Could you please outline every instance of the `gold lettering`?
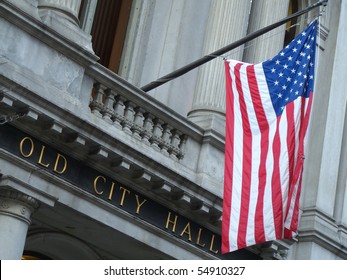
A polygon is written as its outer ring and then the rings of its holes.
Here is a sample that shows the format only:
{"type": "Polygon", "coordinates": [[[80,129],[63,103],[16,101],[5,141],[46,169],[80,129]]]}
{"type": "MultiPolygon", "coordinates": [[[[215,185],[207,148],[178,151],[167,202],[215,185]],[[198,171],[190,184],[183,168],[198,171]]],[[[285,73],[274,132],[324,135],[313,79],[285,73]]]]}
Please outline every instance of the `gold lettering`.
{"type": "Polygon", "coordinates": [[[197,239],[196,244],[202,246],[200,247],[205,247],[205,243],[203,244],[200,243],[201,234],[202,230],[202,228],[199,228],[198,236],[197,239]]]}
{"type": "Polygon", "coordinates": [[[217,250],[213,250],[214,241],[215,239],[215,235],[213,234],[212,236],[209,250],[214,253],[216,254],[220,251],[216,249],[217,250]]]}
{"type": "Polygon", "coordinates": [[[103,191],[98,191],[97,187],[97,183],[99,179],[102,179],[104,184],[105,182],[106,184],[106,178],[102,176],[97,176],[94,181],[94,185],[93,185],[95,193],[99,195],[103,194],[103,191]]]}
{"type": "Polygon", "coordinates": [[[191,240],[192,242],[191,237],[190,222],[187,223],[187,224],[180,235],[181,237],[185,234],[188,234],[188,239],[190,242],[191,240]]]}
{"type": "Polygon", "coordinates": [[[120,187],[120,191],[121,189],[123,191],[121,199],[120,206],[123,206],[124,202],[125,195],[126,193],[130,194],[130,191],[129,190],[122,187],[120,187]]]}
{"type": "Polygon", "coordinates": [[[44,156],[45,147],[43,144],[42,146],[39,158],[38,163],[39,164],[47,168],[49,167],[49,163],[46,163],[46,164],[42,162],[43,154],[44,156]]]}
{"type": "Polygon", "coordinates": [[[67,160],[64,156],[59,153],[58,152],[56,159],[54,167],[54,172],[59,173],[57,174],[62,174],[66,171],[67,165],[67,160]],[[61,170],[58,170],[59,161],[62,160],[63,160],[63,165],[61,170]]]}
{"type": "Polygon", "coordinates": [[[140,206],[141,208],[142,206],[147,200],[145,199],[140,203],[138,195],[135,195],[137,204],[136,214],[139,214],[140,210],[140,206]]]}
{"type": "Polygon", "coordinates": [[[26,137],[22,139],[20,143],[20,153],[23,157],[27,158],[31,156],[33,153],[34,149],[34,145],[33,141],[30,137],[26,137]],[[27,141],[27,139],[30,143],[30,147],[31,145],[29,153],[25,154],[23,150],[23,146],[25,141],[27,141]]]}
{"type": "Polygon", "coordinates": [[[112,200],[113,192],[114,190],[115,184],[113,181],[112,183],[109,195],[108,199],[111,200],[112,200]]]}
{"type": "Polygon", "coordinates": [[[169,227],[170,222],[172,224],[173,224],[172,232],[175,232],[176,227],[177,219],[178,218],[176,214],[174,220],[175,221],[170,220],[171,216],[171,212],[169,210],[168,214],[168,218],[167,219],[165,228],[168,229],[169,227]]]}

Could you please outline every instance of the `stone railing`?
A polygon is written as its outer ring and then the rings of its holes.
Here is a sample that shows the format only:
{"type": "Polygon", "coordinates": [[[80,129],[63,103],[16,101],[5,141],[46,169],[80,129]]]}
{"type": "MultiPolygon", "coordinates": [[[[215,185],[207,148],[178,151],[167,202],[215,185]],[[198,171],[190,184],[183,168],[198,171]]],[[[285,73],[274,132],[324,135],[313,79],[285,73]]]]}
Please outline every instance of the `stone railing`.
{"type": "Polygon", "coordinates": [[[145,105],[144,102],[131,100],[116,89],[96,81],[94,85],[90,103],[91,112],[95,115],[103,119],[117,128],[132,136],[138,140],[158,151],[174,159],[182,159],[184,156],[185,145],[188,136],[181,131],[176,125],[170,122],[170,114],[165,118],[161,117],[156,108],[152,110],[145,105]]]}

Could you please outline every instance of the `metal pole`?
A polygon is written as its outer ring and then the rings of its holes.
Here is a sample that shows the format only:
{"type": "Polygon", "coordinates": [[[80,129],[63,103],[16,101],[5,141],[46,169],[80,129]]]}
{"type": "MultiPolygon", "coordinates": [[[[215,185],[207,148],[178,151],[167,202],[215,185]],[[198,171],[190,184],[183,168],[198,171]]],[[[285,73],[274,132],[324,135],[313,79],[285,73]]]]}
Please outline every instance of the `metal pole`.
{"type": "Polygon", "coordinates": [[[254,32],[249,34],[241,39],[222,48],[201,58],[166,75],[140,88],[144,91],[147,92],[184,74],[200,66],[205,63],[210,61],[223,54],[236,48],[257,37],[264,34],[294,18],[298,17],[308,12],[313,9],[322,5],[326,5],[329,0],[322,0],[303,10],[297,12],[275,23],[254,32]]]}

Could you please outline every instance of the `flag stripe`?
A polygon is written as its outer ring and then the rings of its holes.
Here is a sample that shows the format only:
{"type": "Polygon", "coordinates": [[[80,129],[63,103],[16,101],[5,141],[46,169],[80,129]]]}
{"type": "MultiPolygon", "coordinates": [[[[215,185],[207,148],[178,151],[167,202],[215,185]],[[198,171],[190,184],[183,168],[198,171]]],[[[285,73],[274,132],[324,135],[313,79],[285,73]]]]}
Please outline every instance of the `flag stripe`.
{"type": "MultiPolygon", "coordinates": [[[[234,97],[232,93],[231,85],[232,83],[230,75],[226,75],[226,92],[229,97],[226,101],[226,111],[228,115],[230,120],[226,124],[225,149],[225,161],[224,180],[225,184],[224,193],[223,212],[222,221],[223,219],[222,228],[222,236],[229,236],[230,220],[231,202],[233,178],[231,174],[232,173],[233,159],[232,155],[234,150],[233,147],[232,138],[234,134],[234,123],[233,116],[234,106],[233,101],[234,97]]],[[[230,249],[229,238],[222,238],[222,252],[228,252],[230,249]]],[[[225,62],[225,69],[226,73],[230,73],[230,68],[229,63],[225,62]]]]}
{"type": "Polygon", "coordinates": [[[239,100],[241,112],[242,127],[243,135],[243,150],[242,154],[243,158],[242,163],[241,204],[239,221],[238,236],[238,247],[246,247],[246,238],[248,223],[249,214],[250,194],[250,189],[252,169],[252,146],[252,136],[247,109],[247,107],[243,90],[242,83],[240,76],[240,72],[241,64],[237,64],[235,68],[235,75],[236,89],[239,95],[239,100]]]}
{"type": "Polygon", "coordinates": [[[258,85],[256,79],[255,71],[254,66],[249,66],[247,73],[249,86],[252,93],[252,101],[255,107],[256,117],[260,131],[260,160],[258,172],[258,195],[256,203],[256,207],[254,217],[253,216],[255,226],[254,227],[254,239],[255,243],[260,243],[265,241],[264,220],[263,212],[264,200],[264,193],[266,182],[266,159],[268,151],[269,142],[268,135],[269,127],[266,116],[260,96],[258,85]]]}

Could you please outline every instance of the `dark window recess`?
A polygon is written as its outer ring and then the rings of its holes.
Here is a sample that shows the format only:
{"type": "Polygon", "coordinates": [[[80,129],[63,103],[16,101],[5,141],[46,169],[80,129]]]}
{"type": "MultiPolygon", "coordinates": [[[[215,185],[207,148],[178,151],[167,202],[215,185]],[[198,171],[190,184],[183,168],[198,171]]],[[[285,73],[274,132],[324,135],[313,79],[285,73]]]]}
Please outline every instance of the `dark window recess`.
{"type": "MultiPolygon", "coordinates": [[[[292,26],[295,24],[299,21],[297,20],[299,19],[295,18],[288,22],[287,22],[285,35],[284,46],[288,45],[295,37],[296,33],[296,27],[297,26],[292,26]],[[294,27],[289,28],[291,26],[294,27]]],[[[288,14],[290,15],[297,12],[298,10],[298,0],[293,0],[291,1],[290,1],[288,14]]]]}
{"type": "Polygon", "coordinates": [[[99,63],[100,63],[114,72],[118,72],[122,52],[128,23],[132,0],[103,0],[98,2],[95,14],[91,33],[93,49],[96,55],[100,57],[99,63]]]}

